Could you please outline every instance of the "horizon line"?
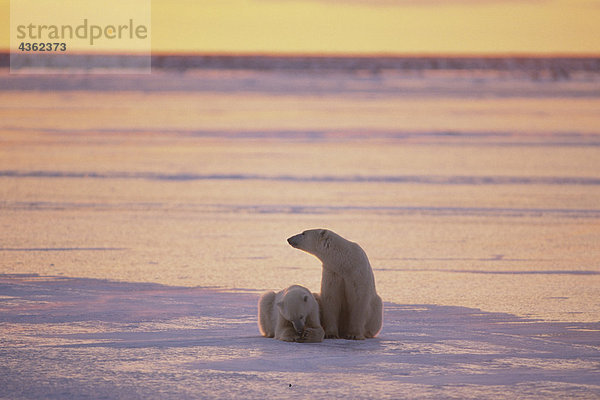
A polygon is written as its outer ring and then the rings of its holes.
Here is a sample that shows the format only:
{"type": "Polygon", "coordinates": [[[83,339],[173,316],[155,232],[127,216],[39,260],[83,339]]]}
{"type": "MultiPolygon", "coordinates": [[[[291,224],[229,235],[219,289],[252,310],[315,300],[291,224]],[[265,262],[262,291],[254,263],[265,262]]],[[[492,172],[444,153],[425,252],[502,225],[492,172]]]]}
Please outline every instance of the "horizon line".
{"type": "MultiPolygon", "coordinates": [[[[303,57],[312,58],[441,58],[523,58],[600,58],[600,53],[538,52],[489,52],[466,52],[462,53],[452,52],[376,52],[300,52],[256,51],[151,51],[149,56],[166,56],[197,57],[201,56],[208,57],[280,57],[299,58],[303,57]]],[[[117,51],[87,52],[77,51],[62,55],[87,55],[110,56],[148,56],[148,54],[142,54],[134,52],[117,51]]],[[[11,55],[11,50],[6,48],[0,48],[0,55],[11,55]]]]}

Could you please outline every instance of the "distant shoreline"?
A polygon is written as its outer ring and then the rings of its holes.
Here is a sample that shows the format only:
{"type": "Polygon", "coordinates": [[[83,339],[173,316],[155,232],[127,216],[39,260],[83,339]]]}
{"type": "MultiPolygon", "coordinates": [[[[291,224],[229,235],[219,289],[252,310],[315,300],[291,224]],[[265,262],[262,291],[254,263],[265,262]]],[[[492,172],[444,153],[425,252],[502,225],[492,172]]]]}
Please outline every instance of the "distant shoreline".
{"type": "MultiPolygon", "coordinates": [[[[480,56],[428,55],[301,55],[241,54],[169,54],[153,53],[150,60],[152,69],[181,71],[199,69],[300,71],[306,70],[323,71],[327,70],[352,72],[357,71],[378,72],[386,70],[407,71],[442,70],[519,71],[548,71],[561,75],[577,72],[600,73],[600,55],[579,56],[573,55],[556,56],[546,55],[509,55],[505,56],[485,55],[480,56]]],[[[116,54],[54,54],[43,54],[34,58],[38,67],[61,68],[93,67],[108,68],[138,66],[140,62],[148,58],[144,55],[116,54]]],[[[10,52],[0,52],[0,68],[10,68],[10,52]]]]}

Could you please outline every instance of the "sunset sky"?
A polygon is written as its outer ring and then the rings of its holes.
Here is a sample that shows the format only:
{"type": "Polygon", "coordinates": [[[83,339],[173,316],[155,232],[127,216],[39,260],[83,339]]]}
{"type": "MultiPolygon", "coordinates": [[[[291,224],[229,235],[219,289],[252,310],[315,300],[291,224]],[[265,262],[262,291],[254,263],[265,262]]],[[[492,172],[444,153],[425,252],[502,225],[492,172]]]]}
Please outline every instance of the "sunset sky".
{"type": "MultiPolygon", "coordinates": [[[[521,53],[600,54],[600,0],[152,0],[152,49],[157,52],[261,53],[321,53],[476,54],[521,53]]],[[[9,0],[0,0],[0,27],[0,46],[8,49],[9,35],[9,0]]]]}

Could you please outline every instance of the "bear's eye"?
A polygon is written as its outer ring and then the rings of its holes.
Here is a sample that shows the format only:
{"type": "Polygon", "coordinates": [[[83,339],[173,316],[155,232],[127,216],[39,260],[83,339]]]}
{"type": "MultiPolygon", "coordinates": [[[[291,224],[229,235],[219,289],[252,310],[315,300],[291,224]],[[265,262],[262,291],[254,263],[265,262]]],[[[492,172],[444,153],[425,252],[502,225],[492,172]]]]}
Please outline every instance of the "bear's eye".
{"type": "Polygon", "coordinates": [[[300,318],[302,321],[305,317],[302,315],[300,315],[299,319],[300,318]]]}

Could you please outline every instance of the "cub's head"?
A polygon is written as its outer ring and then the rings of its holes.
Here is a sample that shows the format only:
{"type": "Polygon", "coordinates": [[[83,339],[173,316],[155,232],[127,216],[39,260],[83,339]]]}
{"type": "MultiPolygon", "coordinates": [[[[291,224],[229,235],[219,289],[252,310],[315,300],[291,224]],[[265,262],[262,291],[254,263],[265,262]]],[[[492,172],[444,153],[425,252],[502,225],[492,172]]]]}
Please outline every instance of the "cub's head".
{"type": "Polygon", "coordinates": [[[289,287],[285,292],[282,300],[277,303],[277,306],[281,315],[287,320],[291,322],[295,330],[299,335],[303,333],[308,316],[317,308],[318,311],[318,304],[312,294],[306,289],[297,285],[289,287]]]}
{"type": "Polygon", "coordinates": [[[321,258],[329,251],[334,233],[325,229],[311,229],[303,232],[287,239],[288,243],[293,247],[309,253],[321,258]]]}

